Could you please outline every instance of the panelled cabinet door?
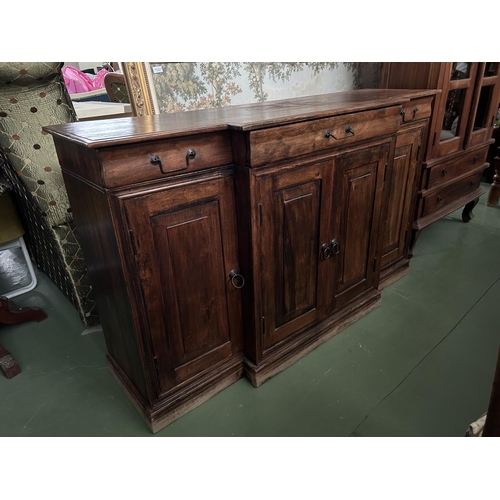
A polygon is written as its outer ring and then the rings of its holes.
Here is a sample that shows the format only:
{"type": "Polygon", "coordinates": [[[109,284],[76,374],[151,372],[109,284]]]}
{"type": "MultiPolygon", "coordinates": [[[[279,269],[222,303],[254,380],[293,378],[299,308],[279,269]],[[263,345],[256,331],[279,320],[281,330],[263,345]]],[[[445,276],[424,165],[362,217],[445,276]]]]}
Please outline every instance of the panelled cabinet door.
{"type": "Polygon", "coordinates": [[[244,283],[238,278],[232,282],[229,276],[232,270],[238,270],[233,184],[231,176],[160,189],[152,193],[124,200],[124,207],[135,257],[135,263],[144,302],[143,307],[151,337],[160,391],[165,392],[242,349],[240,286],[244,283]]]}
{"type": "Polygon", "coordinates": [[[264,176],[258,180],[258,189],[261,194],[262,216],[262,224],[260,236],[261,258],[261,277],[263,345],[264,350],[268,348],[321,317],[324,313],[329,280],[333,280],[331,261],[331,201],[333,164],[331,160],[314,164],[306,165],[264,176]]]}
{"type": "Polygon", "coordinates": [[[383,267],[392,263],[404,256],[406,244],[413,216],[411,212],[413,208],[416,170],[422,146],[423,135],[425,131],[425,125],[416,128],[412,128],[398,135],[396,139],[396,148],[393,162],[386,173],[385,192],[384,198],[387,204],[387,211],[383,230],[381,267],[383,267]]]}
{"type": "Polygon", "coordinates": [[[464,149],[467,142],[468,124],[476,80],[478,73],[478,62],[469,63],[443,63],[439,80],[442,91],[439,97],[439,103],[434,114],[433,129],[430,135],[432,158],[440,157],[464,149]]]}
{"type": "Polygon", "coordinates": [[[336,243],[333,257],[336,267],[335,296],[335,310],[367,289],[377,286],[375,280],[379,267],[377,263],[377,252],[385,168],[388,163],[391,142],[376,146],[352,151],[335,160],[334,196],[334,217],[335,223],[334,236],[336,243]]]}
{"type": "Polygon", "coordinates": [[[499,68],[500,63],[496,62],[479,63],[477,79],[476,91],[473,99],[471,111],[471,117],[469,121],[469,134],[467,147],[472,147],[488,140],[492,135],[493,127],[498,109],[499,100],[500,84],[499,68]]]}

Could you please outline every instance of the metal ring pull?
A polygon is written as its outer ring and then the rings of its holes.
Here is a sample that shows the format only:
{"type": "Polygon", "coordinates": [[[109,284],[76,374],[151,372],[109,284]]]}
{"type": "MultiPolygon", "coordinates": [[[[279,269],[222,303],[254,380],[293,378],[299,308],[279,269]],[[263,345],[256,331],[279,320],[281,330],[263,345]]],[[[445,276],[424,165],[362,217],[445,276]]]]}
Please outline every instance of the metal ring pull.
{"type": "Polygon", "coordinates": [[[418,111],[418,107],[415,106],[413,110],[413,115],[411,119],[412,120],[405,120],[405,111],[403,108],[400,113],[400,114],[402,117],[403,124],[404,123],[406,123],[415,119],[416,115],[416,114],[418,111]]]}
{"type": "Polygon", "coordinates": [[[161,159],[157,154],[153,154],[150,158],[150,164],[159,166],[161,172],[164,174],[185,170],[189,168],[189,161],[195,158],[196,154],[195,150],[191,148],[187,150],[186,157],[186,165],[182,167],[175,169],[168,170],[164,170],[161,159]]]}
{"type": "Polygon", "coordinates": [[[231,283],[235,288],[240,289],[245,285],[245,281],[244,277],[240,274],[239,275],[235,269],[232,269],[229,274],[229,278],[231,281],[231,283]],[[234,281],[237,280],[241,280],[241,284],[239,285],[234,281]]]}
{"type": "Polygon", "coordinates": [[[340,250],[340,245],[338,241],[334,238],[331,242],[330,245],[332,254],[335,255],[339,254],[340,250]]]}
{"type": "Polygon", "coordinates": [[[341,140],[355,135],[354,131],[352,129],[351,125],[347,125],[345,128],[345,133],[347,134],[343,137],[336,137],[329,131],[331,130],[326,130],[324,133],[324,137],[328,139],[331,137],[336,140],[341,140]]]}
{"type": "Polygon", "coordinates": [[[325,243],[321,246],[321,256],[323,260],[327,260],[331,255],[331,250],[330,246],[325,243]]]}

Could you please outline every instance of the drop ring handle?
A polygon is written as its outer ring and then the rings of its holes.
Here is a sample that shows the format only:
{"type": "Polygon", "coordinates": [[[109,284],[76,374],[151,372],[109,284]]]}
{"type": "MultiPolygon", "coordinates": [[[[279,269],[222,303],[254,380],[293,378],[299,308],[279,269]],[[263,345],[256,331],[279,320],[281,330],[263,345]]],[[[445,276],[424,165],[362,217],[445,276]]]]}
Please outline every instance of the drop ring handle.
{"type": "Polygon", "coordinates": [[[159,166],[160,170],[163,174],[168,174],[174,172],[185,170],[189,168],[189,161],[196,157],[196,150],[189,148],[186,153],[186,165],[182,167],[174,169],[169,170],[165,170],[163,167],[162,162],[158,154],[153,154],[150,158],[150,164],[159,166]]]}
{"type": "Polygon", "coordinates": [[[335,238],[331,240],[330,246],[332,255],[336,255],[339,254],[340,250],[340,245],[338,241],[335,238]]]}
{"type": "Polygon", "coordinates": [[[401,114],[403,123],[406,123],[415,119],[416,115],[417,111],[418,113],[418,108],[416,105],[413,109],[413,115],[411,119],[409,120],[405,120],[405,111],[403,108],[400,113],[401,114]]]}
{"type": "Polygon", "coordinates": [[[230,271],[229,276],[231,283],[235,288],[240,289],[245,285],[245,278],[234,269],[230,271]],[[241,280],[241,284],[237,285],[237,280],[241,280]]]}
{"type": "Polygon", "coordinates": [[[346,135],[342,137],[335,137],[331,132],[329,129],[324,132],[324,137],[328,139],[331,137],[332,138],[336,140],[342,140],[356,135],[352,129],[351,125],[346,125],[345,130],[346,135]]]}
{"type": "Polygon", "coordinates": [[[331,255],[332,251],[330,246],[325,243],[321,246],[321,256],[323,260],[327,260],[331,255]]]}

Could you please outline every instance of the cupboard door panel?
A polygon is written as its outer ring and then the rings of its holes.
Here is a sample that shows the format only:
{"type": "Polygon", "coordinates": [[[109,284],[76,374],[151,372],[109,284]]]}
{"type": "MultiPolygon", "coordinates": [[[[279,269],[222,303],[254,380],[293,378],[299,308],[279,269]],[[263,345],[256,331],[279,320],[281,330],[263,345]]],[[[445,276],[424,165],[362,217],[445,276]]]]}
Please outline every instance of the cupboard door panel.
{"type": "Polygon", "coordinates": [[[167,309],[170,313],[167,318],[170,328],[173,351],[177,366],[183,364],[229,341],[229,332],[225,286],[224,266],[220,222],[218,215],[218,201],[211,201],[200,205],[183,209],[151,218],[155,245],[159,255],[159,270],[162,283],[171,283],[163,289],[167,309]]]}
{"type": "Polygon", "coordinates": [[[399,236],[403,215],[403,206],[406,194],[408,174],[410,165],[411,146],[405,146],[396,150],[393,166],[390,187],[388,210],[382,247],[383,249],[382,253],[384,257],[391,252],[398,249],[399,243],[399,236]]]}
{"type": "Polygon", "coordinates": [[[334,256],[337,266],[337,276],[335,294],[335,308],[339,307],[365,290],[375,285],[375,277],[377,252],[376,251],[380,217],[384,170],[389,156],[390,142],[380,146],[352,152],[336,161],[335,170],[335,187],[334,196],[339,208],[336,219],[336,232],[340,250],[338,254],[334,256]]]}
{"type": "Polygon", "coordinates": [[[261,263],[263,280],[261,284],[262,302],[262,319],[264,335],[264,350],[317,319],[324,313],[326,283],[333,278],[331,262],[320,258],[320,248],[322,243],[331,241],[331,225],[330,221],[332,178],[332,161],[314,165],[304,166],[276,173],[259,180],[259,189],[262,194],[263,222],[261,233],[261,263]]]}
{"type": "Polygon", "coordinates": [[[230,356],[242,348],[240,291],[232,286],[228,277],[231,269],[238,269],[232,178],[227,177],[183,186],[173,187],[142,196],[125,200],[124,204],[135,255],[135,264],[139,272],[139,286],[142,292],[145,314],[155,355],[160,391],[164,392],[230,356]]]}
{"type": "Polygon", "coordinates": [[[372,224],[375,180],[378,165],[374,162],[350,170],[344,173],[344,185],[345,201],[343,205],[345,216],[342,221],[343,226],[340,232],[343,234],[344,248],[341,261],[339,286],[338,293],[366,278],[368,264],[367,260],[370,237],[370,228],[372,224]]]}
{"type": "Polygon", "coordinates": [[[387,213],[382,244],[382,267],[390,264],[404,255],[405,251],[405,245],[412,215],[411,211],[415,193],[415,179],[418,160],[418,153],[421,147],[425,127],[416,129],[412,129],[397,136],[395,153],[392,167],[386,176],[385,190],[388,190],[387,207],[387,213]]]}
{"type": "Polygon", "coordinates": [[[320,204],[320,180],[275,192],[276,221],[278,225],[276,231],[283,236],[278,241],[276,275],[277,279],[276,294],[276,313],[275,322],[276,326],[280,326],[308,311],[313,310],[316,306],[316,293],[317,283],[316,268],[317,264],[320,204]]]}

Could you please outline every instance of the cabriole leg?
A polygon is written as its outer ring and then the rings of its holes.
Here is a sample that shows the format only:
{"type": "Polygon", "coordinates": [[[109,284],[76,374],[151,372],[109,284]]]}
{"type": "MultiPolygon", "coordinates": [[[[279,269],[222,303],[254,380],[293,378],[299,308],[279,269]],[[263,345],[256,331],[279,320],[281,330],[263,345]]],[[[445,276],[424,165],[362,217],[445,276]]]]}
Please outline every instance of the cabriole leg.
{"type": "Polygon", "coordinates": [[[474,215],[472,211],[479,201],[479,197],[478,197],[466,204],[463,210],[462,215],[462,220],[467,223],[468,222],[473,218],[474,218],[474,215]]]}

